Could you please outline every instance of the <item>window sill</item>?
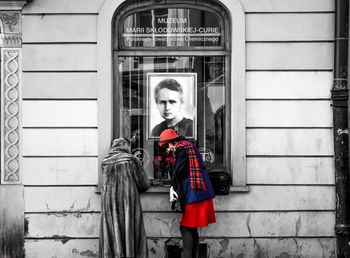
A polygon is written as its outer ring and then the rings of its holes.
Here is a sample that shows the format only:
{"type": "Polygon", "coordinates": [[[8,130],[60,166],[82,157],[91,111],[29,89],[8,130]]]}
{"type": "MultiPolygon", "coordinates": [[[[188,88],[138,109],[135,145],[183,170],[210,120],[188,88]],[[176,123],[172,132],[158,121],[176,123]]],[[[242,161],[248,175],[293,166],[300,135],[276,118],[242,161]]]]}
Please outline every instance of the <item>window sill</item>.
{"type": "MultiPolygon", "coordinates": [[[[151,185],[151,187],[145,192],[148,193],[168,193],[169,191],[170,186],[155,186],[151,185]]],[[[240,192],[242,193],[251,191],[249,186],[231,186],[230,189],[230,193],[237,192],[235,193],[240,192]]]]}
{"type": "MultiPolygon", "coordinates": [[[[169,191],[170,185],[160,185],[154,186],[156,185],[151,184],[150,188],[145,192],[148,193],[168,193],[169,191]]],[[[251,191],[249,186],[231,186],[230,189],[230,193],[243,193],[251,191]]],[[[97,194],[101,194],[101,189],[97,187],[95,193],[97,194]]]]}

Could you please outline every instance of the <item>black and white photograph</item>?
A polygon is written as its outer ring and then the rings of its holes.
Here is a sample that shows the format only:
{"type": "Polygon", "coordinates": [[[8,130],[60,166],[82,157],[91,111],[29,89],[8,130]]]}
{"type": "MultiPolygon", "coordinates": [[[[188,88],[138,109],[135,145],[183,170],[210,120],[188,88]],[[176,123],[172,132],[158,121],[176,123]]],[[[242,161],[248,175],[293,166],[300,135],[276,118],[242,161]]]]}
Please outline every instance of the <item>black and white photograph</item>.
{"type": "Polygon", "coordinates": [[[0,258],[286,258],[350,258],[350,198],[349,91],[350,51],[349,0],[0,0],[0,258]]]}
{"type": "Polygon", "coordinates": [[[197,81],[197,73],[147,73],[147,88],[148,92],[147,96],[148,112],[148,130],[150,138],[158,138],[163,131],[170,128],[175,130],[179,134],[192,139],[196,139],[196,126],[195,117],[197,104],[196,101],[196,95],[197,89],[196,85],[197,81]]]}

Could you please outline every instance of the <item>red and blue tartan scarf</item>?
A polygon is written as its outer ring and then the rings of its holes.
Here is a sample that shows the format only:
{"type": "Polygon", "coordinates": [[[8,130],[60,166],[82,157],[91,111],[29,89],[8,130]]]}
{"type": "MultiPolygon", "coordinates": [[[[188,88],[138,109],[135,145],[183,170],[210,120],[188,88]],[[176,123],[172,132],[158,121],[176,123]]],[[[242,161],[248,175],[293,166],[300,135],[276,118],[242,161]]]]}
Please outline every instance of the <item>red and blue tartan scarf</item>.
{"type": "Polygon", "coordinates": [[[197,189],[206,191],[206,188],[203,180],[202,177],[201,169],[199,165],[198,159],[195,152],[192,144],[186,141],[182,141],[178,142],[177,147],[183,147],[189,157],[190,174],[191,184],[191,188],[193,189],[197,189]]]}

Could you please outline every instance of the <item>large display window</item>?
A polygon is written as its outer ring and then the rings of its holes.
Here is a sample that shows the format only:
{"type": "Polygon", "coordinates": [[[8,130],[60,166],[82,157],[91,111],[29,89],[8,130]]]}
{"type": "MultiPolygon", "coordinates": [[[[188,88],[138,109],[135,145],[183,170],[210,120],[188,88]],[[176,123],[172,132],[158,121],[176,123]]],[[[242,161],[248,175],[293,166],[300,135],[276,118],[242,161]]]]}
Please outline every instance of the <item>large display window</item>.
{"type": "Polygon", "coordinates": [[[224,21],[223,13],[206,7],[197,8],[172,5],[167,8],[155,7],[128,10],[122,15],[116,17],[114,27],[114,59],[113,122],[113,137],[125,137],[131,140],[133,154],[141,160],[149,176],[155,179],[170,179],[166,150],[158,147],[159,135],[164,129],[172,128],[192,141],[199,149],[208,170],[220,170],[231,171],[231,158],[230,147],[231,141],[230,112],[231,108],[230,99],[230,44],[227,36],[228,26],[224,21]]]}

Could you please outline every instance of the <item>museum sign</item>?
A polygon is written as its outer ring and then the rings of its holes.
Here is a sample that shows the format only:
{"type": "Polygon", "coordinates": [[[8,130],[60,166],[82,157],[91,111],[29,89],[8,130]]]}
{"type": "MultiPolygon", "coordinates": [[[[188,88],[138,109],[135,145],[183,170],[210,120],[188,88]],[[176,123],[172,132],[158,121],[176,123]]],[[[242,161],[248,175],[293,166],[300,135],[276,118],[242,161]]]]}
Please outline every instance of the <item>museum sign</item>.
{"type": "Polygon", "coordinates": [[[206,47],[222,46],[222,31],[223,23],[218,16],[209,11],[190,9],[155,9],[134,13],[126,17],[123,22],[121,30],[121,41],[123,47],[153,47],[157,46],[162,47],[191,47],[195,46],[206,47]]]}

